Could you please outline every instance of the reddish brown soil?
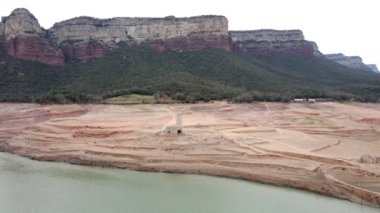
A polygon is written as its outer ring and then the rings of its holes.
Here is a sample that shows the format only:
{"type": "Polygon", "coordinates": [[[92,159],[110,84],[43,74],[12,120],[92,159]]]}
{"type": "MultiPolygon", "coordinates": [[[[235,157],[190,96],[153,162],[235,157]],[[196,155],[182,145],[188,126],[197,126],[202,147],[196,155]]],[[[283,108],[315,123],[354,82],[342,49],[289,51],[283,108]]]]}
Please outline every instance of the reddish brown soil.
{"type": "Polygon", "coordinates": [[[0,150],[39,160],[58,161],[95,166],[105,166],[138,170],[203,174],[238,178],[307,190],[373,206],[380,206],[380,165],[375,163],[371,164],[360,163],[359,159],[364,155],[380,157],[380,115],[380,105],[372,104],[346,104],[332,103],[298,104],[261,103],[235,105],[221,102],[210,104],[180,105],[136,105],[124,106],[102,105],[63,105],[0,104],[0,150]],[[161,135],[160,131],[165,125],[174,123],[176,112],[183,112],[184,135],[161,135]]]}

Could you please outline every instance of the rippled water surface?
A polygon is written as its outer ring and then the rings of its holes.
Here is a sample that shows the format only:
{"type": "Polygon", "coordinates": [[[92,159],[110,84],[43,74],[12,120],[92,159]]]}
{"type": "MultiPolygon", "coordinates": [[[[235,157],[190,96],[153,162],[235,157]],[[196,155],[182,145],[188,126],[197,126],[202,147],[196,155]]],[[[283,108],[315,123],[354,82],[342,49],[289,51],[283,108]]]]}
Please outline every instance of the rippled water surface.
{"type": "Polygon", "coordinates": [[[0,213],[27,212],[43,213],[48,212],[78,212],[82,213],[109,212],[163,212],[167,213],[174,212],[216,212],[220,213],[227,212],[294,212],[355,213],[380,212],[380,209],[372,208],[337,199],[296,190],[231,179],[202,176],[137,172],[125,170],[94,168],[57,163],[38,162],[0,152],[0,213]]]}

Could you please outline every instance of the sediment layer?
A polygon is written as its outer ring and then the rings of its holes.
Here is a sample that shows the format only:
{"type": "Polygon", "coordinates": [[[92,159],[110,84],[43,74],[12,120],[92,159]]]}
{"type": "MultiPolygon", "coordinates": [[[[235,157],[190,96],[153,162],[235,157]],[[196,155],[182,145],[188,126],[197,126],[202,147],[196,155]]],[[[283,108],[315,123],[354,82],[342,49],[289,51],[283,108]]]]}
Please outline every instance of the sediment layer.
{"type": "Polygon", "coordinates": [[[65,105],[1,104],[0,117],[0,150],[37,160],[66,162],[75,164],[123,168],[145,171],[202,174],[243,179],[282,186],[287,186],[336,197],[367,205],[380,206],[380,165],[375,161],[363,161],[362,156],[370,156],[375,159],[380,149],[380,105],[372,104],[343,104],[333,103],[299,104],[263,103],[234,105],[221,102],[212,104],[176,105],[138,105],[126,106],[104,105],[65,105]],[[179,135],[161,134],[162,128],[175,122],[175,113],[183,113],[184,134],[179,135]]]}
{"type": "Polygon", "coordinates": [[[170,16],[159,18],[137,18],[119,17],[107,19],[100,19],[82,16],[59,22],[49,29],[43,29],[34,15],[24,8],[17,8],[10,15],[3,18],[0,24],[0,40],[3,36],[8,44],[7,53],[14,57],[32,60],[53,65],[62,65],[67,61],[74,58],[85,60],[102,57],[119,46],[121,42],[133,46],[146,45],[160,52],[170,50],[179,52],[188,51],[197,51],[206,48],[215,48],[226,52],[241,53],[247,53],[254,56],[261,55],[286,55],[309,56],[321,56],[316,43],[305,40],[301,30],[291,30],[287,31],[279,30],[228,31],[228,19],[223,16],[210,15],[181,18],[170,16]]]}

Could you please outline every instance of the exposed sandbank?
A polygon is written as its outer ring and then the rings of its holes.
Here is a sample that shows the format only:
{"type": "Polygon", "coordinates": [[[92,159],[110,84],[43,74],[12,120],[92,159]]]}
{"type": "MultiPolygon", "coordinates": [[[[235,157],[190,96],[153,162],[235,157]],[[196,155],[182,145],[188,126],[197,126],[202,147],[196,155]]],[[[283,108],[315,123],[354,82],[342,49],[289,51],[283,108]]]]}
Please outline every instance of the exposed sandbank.
{"type": "Polygon", "coordinates": [[[243,104],[230,104],[219,102],[211,104],[177,105],[134,105],[126,106],[104,105],[51,105],[17,104],[0,104],[0,150],[39,160],[67,162],[77,164],[114,167],[148,171],[174,172],[204,174],[237,178],[303,189],[368,205],[380,206],[380,162],[376,164],[376,157],[380,158],[380,104],[346,104],[332,103],[298,104],[265,103],[243,104]],[[175,112],[183,112],[184,135],[160,135],[161,127],[175,122],[175,112]],[[372,162],[360,160],[365,155],[371,156],[372,162]]]}

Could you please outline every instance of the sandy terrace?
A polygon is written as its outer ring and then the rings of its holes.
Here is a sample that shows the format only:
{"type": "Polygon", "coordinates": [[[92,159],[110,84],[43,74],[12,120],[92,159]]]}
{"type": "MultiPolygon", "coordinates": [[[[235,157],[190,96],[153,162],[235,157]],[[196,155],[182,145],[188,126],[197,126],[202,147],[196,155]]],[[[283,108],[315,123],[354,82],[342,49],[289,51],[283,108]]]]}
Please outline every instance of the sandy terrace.
{"type": "Polygon", "coordinates": [[[10,152],[37,160],[60,161],[78,164],[124,168],[149,171],[192,173],[231,177],[279,185],[294,187],[370,205],[380,206],[380,104],[346,104],[332,103],[298,104],[265,103],[243,104],[236,105],[219,102],[211,104],[179,105],[132,105],[126,106],[104,105],[46,105],[22,104],[0,104],[0,150],[10,152]],[[159,132],[166,125],[175,123],[175,113],[183,113],[184,135],[163,135],[159,132]],[[370,156],[371,162],[360,160],[365,155],[370,156]]]}

